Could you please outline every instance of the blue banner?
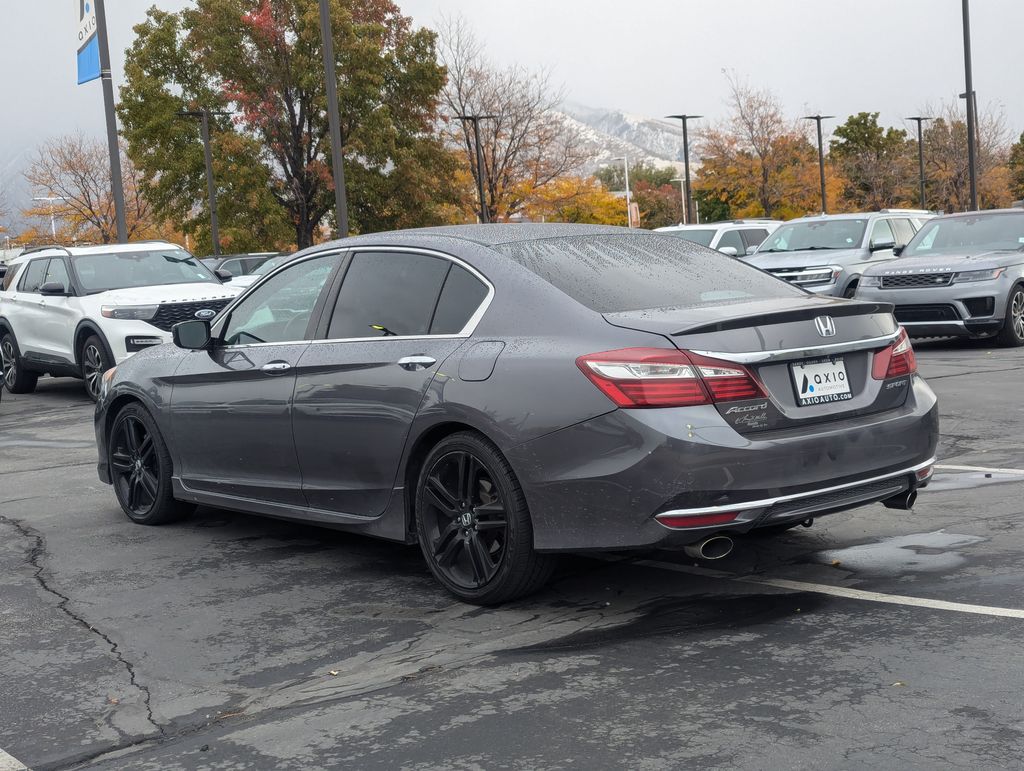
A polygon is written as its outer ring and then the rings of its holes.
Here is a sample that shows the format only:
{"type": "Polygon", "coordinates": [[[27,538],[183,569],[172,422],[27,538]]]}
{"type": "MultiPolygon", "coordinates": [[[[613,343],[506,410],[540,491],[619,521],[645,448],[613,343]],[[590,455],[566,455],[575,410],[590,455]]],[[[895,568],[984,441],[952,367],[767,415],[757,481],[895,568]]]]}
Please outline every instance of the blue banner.
{"type": "Polygon", "coordinates": [[[80,14],[78,29],[78,44],[77,59],[78,85],[100,78],[100,67],[99,46],[95,8],[93,0],[79,0],[80,14]]]}

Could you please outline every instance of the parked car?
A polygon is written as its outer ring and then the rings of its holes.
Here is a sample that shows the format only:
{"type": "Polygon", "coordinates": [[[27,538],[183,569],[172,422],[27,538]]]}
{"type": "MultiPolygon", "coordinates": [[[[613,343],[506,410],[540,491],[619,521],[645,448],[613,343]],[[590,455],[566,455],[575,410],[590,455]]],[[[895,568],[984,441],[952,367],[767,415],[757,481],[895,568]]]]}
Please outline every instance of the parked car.
{"type": "Polygon", "coordinates": [[[685,547],[695,556],[722,557],[732,549],[731,534],[779,528],[876,501],[905,510],[932,472],[939,423],[935,395],[917,374],[913,350],[885,304],[819,298],[696,244],[624,228],[534,224],[460,226],[360,236],[304,250],[228,306],[216,320],[193,319],[174,326],[175,345],[145,350],[106,374],[95,420],[100,475],[131,520],[143,524],[167,523],[201,504],[326,525],[419,545],[440,584],[465,601],[493,605],[543,586],[557,552],[685,547]]]}
{"type": "Polygon", "coordinates": [[[780,227],[765,240],[747,260],[751,264],[812,292],[843,297],[853,297],[862,274],[867,267],[895,258],[894,249],[907,243],[931,214],[922,210],[887,209],[876,213],[821,215],[791,220],[780,227]]]}
{"type": "Polygon", "coordinates": [[[49,247],[28,251],[11,263],[0,294],[0,341],[4,386],[14,394],[34,391],[39,375],[82,377],[89,397],[98,398],[101,373],[137,352],[170,340],[174,323],[194,316],[213,317],[236,293],[200,261],[176,245],[164,242],[148,242],[131,244],[65,248],[49,247]]]}
{"type": "Polygon", "coordinates": [[[233,277],[238,277],[249,274],[269,259],[279,254],[278,252],[264,252],[260,253],[250,253],[223,255],[216,257],[208,257],[201,260],[206,266],[215,271],[219,269],[226,271],[233,277]]]}
{"type": "Polygon", "coordinates": [[[280,254],[270,258],[263,262],[247,275],[237,277],[232,280],[233,286],[237,288],[244,288],[252,285],[281,265],[291,259],[294,255],[290,253],[286,254],[280,254]]]}
{"type": "Polygon", "coordinates": [[[857,298],[894,303],[896,318],[912,336],[948,335],[996,338],[1003,346],[1024,346],[1024,209],[1009,209],[949,215],[930,220],[899,254],[899,258],[866,270],[858,289],[857,298]]]}
{"type": "Polygon", "coordinates": [[[658,228],[654,231],[660,232],[711,248],[733,257],[742,256],[751,252],[782,224],[780,221],[765,219],[741,219],[737,220],[691,225],[681,225],[658,228]]]}

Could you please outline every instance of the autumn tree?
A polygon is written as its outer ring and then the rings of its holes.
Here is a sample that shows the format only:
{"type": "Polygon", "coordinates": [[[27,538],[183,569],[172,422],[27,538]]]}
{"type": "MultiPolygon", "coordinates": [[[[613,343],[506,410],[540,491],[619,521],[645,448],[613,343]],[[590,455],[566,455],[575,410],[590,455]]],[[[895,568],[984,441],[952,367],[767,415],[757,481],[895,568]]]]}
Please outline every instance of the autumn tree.
{"type": "MultiPolygon", "coordinates": [[[[730,116],[723,122],[703,130],[699,137],[700,166],[693,185],[696,198],[714,202],[717,209],[727,204],[732,217],[750,217],[767,216],[781,218],[798,216],[821,210],[817,149],[808,139],[806,128],[786,119],[777,98],[770,91],[754,89],[728,75],[730,116]]],[[[832,166],[826,165],[826,187],[830,202],[835,202],[842,187],[832,166]]]]}
{"type": "Polygon", "coordinates": [[[875,211],[883,208],[909,205],[914,194],[913,181],[916,177],[916,166],[914,162],[914,144],[903,130],[881,127],[878,122],[879,112],[861,112],[851,116],[835,129],[829,147],[829,158],[844,179],[843,196],[849,208],[862,211],[875,211]]]}
{"type": "MultiPolygon", "coordinates": [[[[178,217],[194,233],[205,219],[207,201],[198,128],[177,115],[184,110],[210,109],[234,114],[215,119],[213,147],[221,217],[227,234],[256,233],[264,246],[277,245],[285,232],[299,249],[311,245],[323,222],[331,219],[334,198],[317,0],[200,0],[176,14],[151,8],[128,52],[119,111],[132,158],[143,172],[155,206],[161,215],[178,217]]],[[[337,65],[341,125],[351,230],[362,232],[439,223],[441,207],[454,196],[450,186],[455,161],[435,132],[439,95],[446,77],[437,61],[434,32],[415,28],[390,0],[330,0],[337,65]]]]}
{"type": "Polygon", "coordinates": [[[1024,133],[1022,133],[1019,139],[1010,148],[1008,159],[1008,170],[1010,177],[1011,195],[1016,200],[1024,200],[1024,133]]]}
{"type": "Polygon", "coordinates": [[[577,171],[584,158],[577,131],[564,121],[557,110],[563,96],[561,90],[555,87],[548,71],[533,72],[516,65],[502,69],[494,65],[484,54],[482,45],[462,17],[443,19],[440,30],[440,60],[449,75],[443,92],[444,114],[449,142],[461,149],[475,181],[483,175],[487,209],[491,220],[503,219],[520,212],[527,206],[533,193],[563,176],[577,171]],[[479,122],[483,169],[478,169],[474,131],[471,122],[460,119],[460,115],[489,116],[479,122]]]}
{"type": "MultiPolygon", "coordinates": [[[[939,116],[926,127],[923,136],[926,172],[926,191],[929,206],[947,212],[966,211],[970,204],[967,129],[957,104],[950,103],[938,108],[927,108],[926,114],[939,116]]],[[[1010,155],[1009,138],[1003,113],[989,109],[978,113],[976,151],[978,204],[980,208],[996,208],[1009,205],[1013,197],[1011,191],[1011,171],[1007,164],[1010,155]]]]}
{"type": "MultiPolygon", "coordinates": [[[[24,174],[36,196],[59,199],[48,203],[39,202],[23,211],[24,216],[42,221],[36,232],[49,231],[50,212],[60,224],[59,238],[64,242],[112,243],[117,240],[115,212],[111,187],[108,149],[105,142],[79,134],[50,140],[37,149],[31,164],[24,174]]],[[[149,203],[143,194],[143,184],[140,172],[122,150],[121,162],[125,203],[125,214],[128,238],[134,240],[156,237],[162,234],[149,203]]],[[[45,240],[53,240],[48,232],[45,240]]]]}
{"type": "Polygon", "coordinates": [[[524,207],[524,212],[532,221],[560,222],[615,225],[626,225],[625,201],[612,193],[595,178],[565,175],[534,191],[524,207]]]}

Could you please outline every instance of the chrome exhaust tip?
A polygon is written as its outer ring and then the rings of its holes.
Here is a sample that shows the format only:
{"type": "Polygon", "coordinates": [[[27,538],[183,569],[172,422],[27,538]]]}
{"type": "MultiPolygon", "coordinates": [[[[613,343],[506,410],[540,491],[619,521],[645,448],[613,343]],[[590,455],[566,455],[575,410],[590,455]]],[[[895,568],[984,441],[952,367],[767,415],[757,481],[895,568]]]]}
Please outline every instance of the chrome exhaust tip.
{"type": "Polygon", "coordinates": [[[723,535],[714,535],[694,544],[690,544],[684,547],[685,554],[695,559],[714,560],[723,558],[729,555],[733,549],[734,543],[730,537],[723,535]]]}
{"type": "Polygon", "coordinates": [[[911,490],[881,501],[886,508],[902,510],[911,510],[916,502],[917,494],[916,490],[911,490]]]}

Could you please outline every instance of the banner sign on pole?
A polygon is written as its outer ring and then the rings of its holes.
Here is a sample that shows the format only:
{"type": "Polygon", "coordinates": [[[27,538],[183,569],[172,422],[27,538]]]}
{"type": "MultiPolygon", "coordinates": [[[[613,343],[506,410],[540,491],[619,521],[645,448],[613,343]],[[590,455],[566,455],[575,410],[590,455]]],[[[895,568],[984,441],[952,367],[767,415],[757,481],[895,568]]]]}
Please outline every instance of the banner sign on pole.
{"type": "Polygon", "coordinates": [[[100,78],[100,68],[99,43],[98,39],[95,6],[92,0],[79,0],[80,14],[77,39],[78,39],[77,59],[78,85],[100,78]]]}

